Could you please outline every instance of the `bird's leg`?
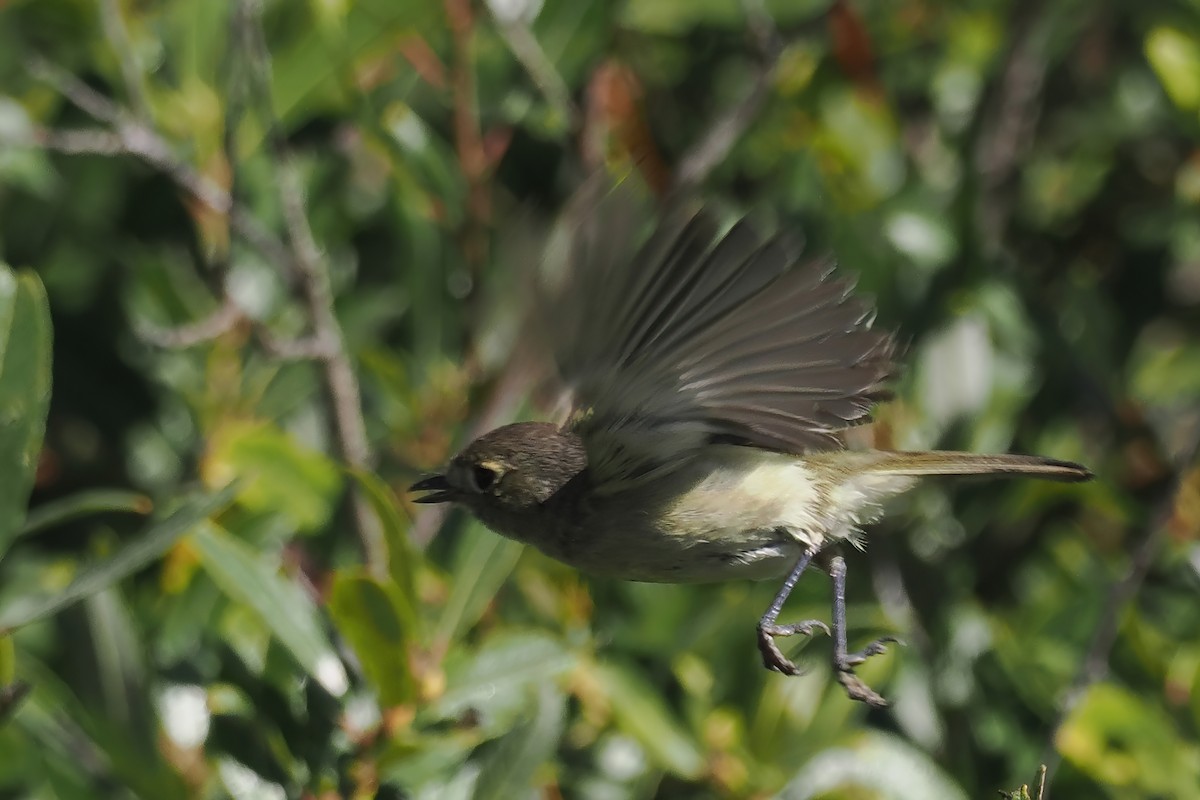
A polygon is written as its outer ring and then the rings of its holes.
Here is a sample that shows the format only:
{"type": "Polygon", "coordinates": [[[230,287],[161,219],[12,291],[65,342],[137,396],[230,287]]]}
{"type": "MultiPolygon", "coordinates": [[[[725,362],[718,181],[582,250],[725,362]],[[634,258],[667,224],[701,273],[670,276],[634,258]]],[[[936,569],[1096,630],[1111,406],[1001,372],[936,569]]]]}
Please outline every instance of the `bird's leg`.
{"type": "Polygon", "coordinates": [[[809,636],[817,629],[823,630],[827,635],[831,632],[825,623],[818,620],[808,620],[788,625],[777,625],[776,621],[786,600],[803,572],[817,553],[816,547],[805,550],[785,580],[769,607],[760,620],[757,630],[759,647],[765,668],[789,675],[799,675],[802,671],[790,660],[784,656],[774,640],[775,636],[788,636],[798,634],[809,636]]]}
{"type": "Polygon", "coordinates": [[[872,656],[884,653],[888,643],[901,643],[894,637],[888,636],[875,640],[859,651],[851,653],[847,649],[845,595],[846,565],[842,556],[836,553],[829,559],[828,568],[833,587],[833,632],[834,644],[833,665],[836,676],[850,698],[878,708],[887,707],[889,702],[865,684],[854,672],[854,668],[872,656]]]}

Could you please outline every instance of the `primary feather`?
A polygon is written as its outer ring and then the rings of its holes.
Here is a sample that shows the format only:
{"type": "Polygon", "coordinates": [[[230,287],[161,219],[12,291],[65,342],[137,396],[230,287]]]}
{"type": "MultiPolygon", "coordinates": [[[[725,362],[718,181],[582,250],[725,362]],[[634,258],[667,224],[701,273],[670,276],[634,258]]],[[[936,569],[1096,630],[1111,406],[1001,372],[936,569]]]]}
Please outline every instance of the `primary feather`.
{"type": "Polygon", "coordinates": [[[767,238],[744,219],[722,234],[714,217],[678,202],[664,212],[655,231],[638,247],[643,222],[655,216],[629,180],[614,189],[588,187],[570,252],[566,285],[551,303],[556,359],[561,376],[574,393],[574,426],[587,444],[589,467],[609,485],[675,465],[705,445],[719,441],[796,454],[837,448],[839,431],[865,420],[892,370],[893,341],[887,333],[872,331],[870,308],[850,294],[852,283],[834,276],[830,259],[804,257],[801,239],[784,234],[767,238]]]}

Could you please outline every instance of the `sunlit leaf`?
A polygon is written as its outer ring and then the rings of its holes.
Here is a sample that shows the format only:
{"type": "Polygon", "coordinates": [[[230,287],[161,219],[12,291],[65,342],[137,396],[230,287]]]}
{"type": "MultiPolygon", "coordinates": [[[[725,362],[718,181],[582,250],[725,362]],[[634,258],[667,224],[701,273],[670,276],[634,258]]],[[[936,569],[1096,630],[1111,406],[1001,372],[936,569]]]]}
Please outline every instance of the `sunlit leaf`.
{"type": "Polygon", "coordinates": [[[1146,793],[1166,797],[1188,796],[1200,782],[1200,760],[1194,755],[1194,744],[1185,740],[1170,719],[1151,697],[1137,694],[1111,683],[1099,683],[1091,688],[1058,730],[1056,745],[1065,758],[1098,783],[1131,792],[1146,793]]]}
{"type": "Polygon", "coordinates": [[[968,800],[968,794],[948,777],[928,754],[895,736],[869,731],[860,735],[852,745],[830,748],[818,753],[800,769],[779,796],[783,800],[804,800],[827,796],[840,790],[851,796],[865,791],[882,800],[968,800]]]}
{"type": "Polygon", "coordinates": [[[34,478],[43,438],[50,395],[51,371],[51,324],[45,291],[38,277],[31,273],[17,274],[0,262],[0,477],[0,557],[5,552],[20,530],[34,478]]]}
{"type": "Polygon", "coordinates": [[[244,488],[238,499],[239,503],[252,511],[280,513],[302,531],[313,531],[328,521],[341,486],[341,476],[336,465],[321,453],[301,446],[295,439],[273,425],[262,422],[233,422],[221,426],[211,439],[201,470],[209,485],[221,485],[235,478],[244,478],[244,488]]]}
{"type": "Polygon", "coordinates": [[[1173,27],[1157,26],[1146,35],[1144,44],[1146,56],[1173,102],[1181,108],[1194,109],[1200,107],[1200,46],[1195,37],[1173,27]]]}

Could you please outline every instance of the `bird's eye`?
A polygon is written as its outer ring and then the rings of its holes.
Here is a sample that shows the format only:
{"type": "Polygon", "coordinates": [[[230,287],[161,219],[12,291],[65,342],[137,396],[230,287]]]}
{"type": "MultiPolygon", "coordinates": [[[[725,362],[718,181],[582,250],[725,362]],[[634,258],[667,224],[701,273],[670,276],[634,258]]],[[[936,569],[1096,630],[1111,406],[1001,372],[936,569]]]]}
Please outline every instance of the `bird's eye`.
{"type": "Polygon", "coordinates": [[[498,476],[496,471],[484,466],[477,465],[471,468],[470,474],[474,489],[479,492],[483,492],[489,489],[494,483],[498,476]]]}

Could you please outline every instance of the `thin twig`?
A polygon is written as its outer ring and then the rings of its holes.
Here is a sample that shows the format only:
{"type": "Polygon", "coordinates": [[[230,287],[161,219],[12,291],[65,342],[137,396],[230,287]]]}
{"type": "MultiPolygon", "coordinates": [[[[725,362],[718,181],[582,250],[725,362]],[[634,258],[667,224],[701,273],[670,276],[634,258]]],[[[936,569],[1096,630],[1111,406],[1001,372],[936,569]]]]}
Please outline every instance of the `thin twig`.
{"type": "MultiPolygon", "coordinates": [[[[308,219],[305,197],[295,162],[289,152],[272,105],[270,91],[270,56],[261,26],[260,4],[255,0],[240,0],[235,9],[235,22],[241,29],[239,38],[250,70],[250,85],[259,107],[267,117],[268,140],[274,153],[280,202],[312,334],[304,343],[311,353],[319,355],[332,412],[333,429],[343,461],[353,470],[369,470],[373,460],[363,416],[360,384],[345,342],[344,333],[335,313],[327,259],[315,239],[308,219]]],[[[381,572],[386,568],[387,554],[382,528],[370,505],[356,485],[350,489],[353,516],[367,566],[372,571],[381,572]]],[[[274,347],[300,352],[300,342],[284,343],[274,340],[274,347]]]]}
{"type": "Polygon", "coordinates": [[[39,141],[48,148],[76,154],[91,153],[109,156],[124,154],[140,159],[162,172],[193,198],[212,210],[227,216],[232,229],[265,258],[288,269],[292,269],[292,256],[282,242],[262,226],[252,214],[235,202],[228,192],[175,156],[167,143],[154,130],[122,113],[119,106],[59,67],[41,59],[32,59],[26,66],[28,72],[52,87],[75,106],[97,120],[112,125],[112,130],[40,131],[39,141]]]}
{"type": "Polygon", "coordinates": [[[41,58],[35,57],[26,62],[26,69],[34,77],[50,85],[71,103],[95,119],[115,125],[120,121],[120,109],[113,101],[92,89],[69,72],[41,58]]]}
{"type": "Polygon", "coordinates": [[[518,19],[501,19],[492,8],[498,30],[516,59],[520,63],[547,101],[562,114],[569,129],[575,130],[581,118],[579,109],[572,99],[569,88],[524,20],[518,19]]]}
{"type": "Polygon", "coordinates": [[[272,356],[284,360],[292,361],[307,360],[327,360],[331,353],[329,343],[311,336],[293,339],[279,338],[263,327],[258,327],[256,331],[256,336],[266,352],[272,356]]]}
{"type": "Polygon", "coordinates": [[[763,105],[769,93],[771,71],[765,68],[755,76],[748,92],[742,100],[724,113],[709,129],[703,138],[685,153],[676,169],[673,183],[676,188],[692,187],[700,184],[727,156],[747,129],[763,105]]]}
{"type": "Polygon", "coordinates": [[[129,104],[137,118],[144,121],[150,119],[149,106],[142,78],[142,72],[136,61],[125,24],[117,0],[101,0],[99,5],[102,24],[111,49],[119,64],[129,104]]]}
{"type": "Polygon", "coordinates": [[[230,296],[226,296],[218,309],[202,320],[170,328],[162,328],[146,322],[139,323],[137,333],[143,339],[159,347],[175,349],[187,348],[210,342],[233,330],[239,324],[246,320],[245,314],[230,296]]]}
{"type": "Polygon", "coordinates": [[[87,129],[55,130],[39,129],[34,132],[34,142],[42,148],[70,155],[97,155],[109,157],[121,155],[132,155],[119,135],[108,130],[100,129],[87,129]]]}
{"type": "Polygon", "coordinates": [[[760,0],[743,0],[749,29],[763,62],[758,68],[744,97],[721,115],[708,129],[704,136],[683,155],[674,171],[673,188],[680,190],[699,185],[725,159],[760,112],[770,94],[771,85],[780,52],[780,38],[771,18],[760,0]]]}
{"type": "Polygon", "coordinates": [[[1012,42],[1000,71],[1001,78],[994,101],[985,115],[974,157],[976,171],[981,178],[980,196],[976,222],[987,255],[996,255],[1001,249],[1013,202],[1005,191],[1030,145],[1041,110],[1041,98],[1048,67],[1047,53],[1051,23],[1041,4],[1035,0],[1016,7],[1010,27],[1014,32],[1012,42]]]}
{"type": "MultiPolygon", "coordinates": [[[[63,130],[41,130],[36,133],[36,142],[47,149],[75,155],[86,154],[109,156],[125,155],[139,159],[163,173],[188,195],[213,211],[226,215],[233,230],[264,258],[291,272],[294,268],[292,255],[280,240],[263,227],[250,212],[232,199],[228,192],[174,156],[165,141],[155,133],[138,122],[119,122],[117,130],[89,129],[63,130]]],[[[74,98],[68,97],[75,104],[92,114],[74,98]]]]}
{"type": "Polygon", "coordinates": [[[480,128],[473,59],[471,50],[475,20],[470,0],[444,0],[445,11],[453,42],[452,93],[454,112],[454,138],[460,169],[467,185],[467,215],[462,234],[462,242],[465,260],[475,277],[487,258],[487,229],[491,216],[491,205],[487,179],[489,165],[480,128]]]}
{"type": "MultiPolygon", "coordinates": [[[[162,172],[196,201],[228,217],[232,229],[270,262],[299,278],[314,331],[311,338],[289,343],[260,332],[260,340],[271,343],[273,351],[293,358],[320,357],[333,410],[335,434],[346,465],[358,469],[369,468],[371,456],[363,419],[358,380],[345,349],[341,328],[333,311],[333,300],[324,258],[311,233],[294,167],[280,150],[280,196],[289,235],[291,249],[259,224],[229,193],[174,156],[168,144],[155,131],[124,112],[116,103],[92,89],[64,70],[38,59],[27,64],[29,72],[52,86],[70,102],[99,121],[110,123],[113,130],[39,131],[38,142],[50,149],[77,154],[122,155],[134,156],[162,172]]],[[[366,501],[357,490],[352,490],[354,516],[369,567],[382,570],[386,559],[380,526],[366,501]]],[[[230,324],[233,312],[228,297],[222,303],[223,311],[201,322],[172,331],[158,331],[145,327],[149,337],[186,346],[230,324]]],[[[262,75],[270,73],[264,46],[245,47],[258,70],[260,88],[267,85],[262,75]]],[[[247,41],[261,43],[261,35],[255,35],[257,17],[249,0],[238,6],[246,23],[251,25],[247,41]]]]}

